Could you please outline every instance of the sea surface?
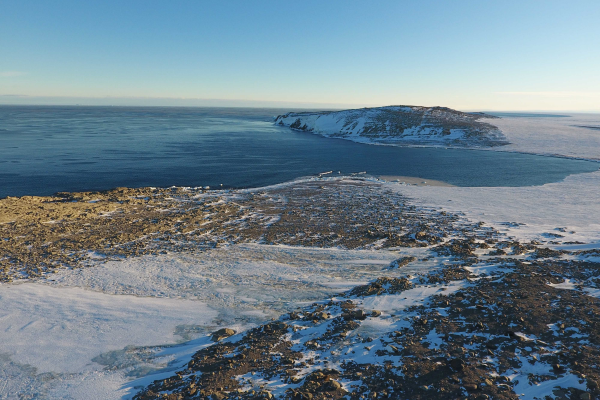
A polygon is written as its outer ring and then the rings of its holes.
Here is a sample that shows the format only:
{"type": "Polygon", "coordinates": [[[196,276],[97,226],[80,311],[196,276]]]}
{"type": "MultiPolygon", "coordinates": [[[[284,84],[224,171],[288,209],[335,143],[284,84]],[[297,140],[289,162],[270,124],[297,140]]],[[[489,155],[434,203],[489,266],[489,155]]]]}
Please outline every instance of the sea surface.
{"type": "Polygon", "coordinates": [[[457,186],[527,186],[559,181],[571,174],[596,171],[599,164],[589,161],[503,152],[434,148],[408,148],[359,144],[344,140],[326,138],[273,125],[273,117],[292,110],[278,109],[154,107],[14,106],[0,106],[0,196],[47,195],[62,191],[102,190],[120,187],[210,186],[214,188],[258,187],[282,182],[327,171],[344,174],[363,172],[373,175],[397,175],[444,181],[457,186]]]}

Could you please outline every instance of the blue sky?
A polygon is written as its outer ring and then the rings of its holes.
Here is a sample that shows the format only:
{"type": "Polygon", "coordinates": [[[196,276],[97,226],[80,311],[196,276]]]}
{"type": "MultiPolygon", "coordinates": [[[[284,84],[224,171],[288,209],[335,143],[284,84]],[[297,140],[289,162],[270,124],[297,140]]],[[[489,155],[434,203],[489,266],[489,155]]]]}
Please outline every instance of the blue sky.
{"type": "Polygon", "coordinates": [[[110,1],[56,1],[0,0],[0,103],[207,105],[362,106],[398,104],[450,106],[459,109],[600,111],[600,1],[351,1],[110,1]]]}

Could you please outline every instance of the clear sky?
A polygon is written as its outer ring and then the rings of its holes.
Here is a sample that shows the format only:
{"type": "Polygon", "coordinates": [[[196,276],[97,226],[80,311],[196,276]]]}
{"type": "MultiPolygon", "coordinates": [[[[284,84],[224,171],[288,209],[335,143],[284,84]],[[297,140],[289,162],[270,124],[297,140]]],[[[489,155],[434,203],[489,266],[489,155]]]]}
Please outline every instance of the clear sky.
{"type": "Polygon", "coordinates": [[[96,0],[72,1],[0,0],[0,103],[207,105],[305,106],[363,106],[401,104],[450,107],[463,110],[551,110],[600,112],[600,1],[507,0],[497,1],[399,1],[306,0],[300,1],[222,0],[206,1],[96,0]]]}

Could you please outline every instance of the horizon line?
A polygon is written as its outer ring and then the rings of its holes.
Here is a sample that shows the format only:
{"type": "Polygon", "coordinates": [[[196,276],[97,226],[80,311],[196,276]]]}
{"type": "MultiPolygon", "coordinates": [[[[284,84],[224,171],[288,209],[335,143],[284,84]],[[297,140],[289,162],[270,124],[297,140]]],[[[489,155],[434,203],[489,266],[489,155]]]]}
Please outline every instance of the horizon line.
{"type": "MultiPolygon", "coordinates": [[[[81,96],[38,96],[15,94],[0,94],[0,106],[68,106],[91,107],[176,107],[199,108],[287,108],[291,107],[303,109],[316,109],[333,108],[338,110],[362,108],[373,108],[393,106],[417,106],[409,104],[392,104],[380,105],[365,103],[344,103],[277,100],[218,99],[202,98],[123,96],[85,97],[81,96]],[[153,102],[158,101],[192,101],[212,103],[230,103],[229,105],[225,104],[137,104],[83,104],[77,103],[78,99],[83,102],[93,100],[136,100],[153,102]],[[39,98],[40,102],[31,103],[7,102],[1,101],[17,98],[35,100],[39,98]],[[58,102],[49,102],[54,99],[58,102]]],[[[544,109],[496,109],[467,107],[460,110],[467,112],[507,112],[516,113],[520,112],[541,113],[588,113],[595,114],[600,113],[600,109],[594,110],[544,109]]],[[[446,107],[456,110],[460,109],[441,105],[420,107],[446,107]]]]}

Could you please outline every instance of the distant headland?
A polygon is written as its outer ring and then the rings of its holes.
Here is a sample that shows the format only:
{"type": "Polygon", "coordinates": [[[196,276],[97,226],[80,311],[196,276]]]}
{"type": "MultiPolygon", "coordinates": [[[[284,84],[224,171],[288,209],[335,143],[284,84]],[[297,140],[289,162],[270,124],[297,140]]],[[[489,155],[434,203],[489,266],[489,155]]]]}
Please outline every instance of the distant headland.
{"type": "Polygon", "coordinates": [[[454,147],[490,147],[510,144],[499,128],[481,119],[492,119],[497,117],[482,113],[467,113],[443,107],[396,106],[366,108],[326,112],[292,112],[275,117],[275,124],[289,127],[296,130],[311,132],[327,137],[340,138],[362,143],[381,144],[441,146],[454,147]]]}

